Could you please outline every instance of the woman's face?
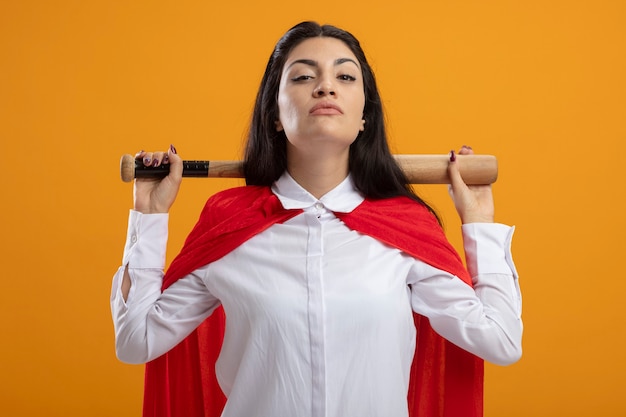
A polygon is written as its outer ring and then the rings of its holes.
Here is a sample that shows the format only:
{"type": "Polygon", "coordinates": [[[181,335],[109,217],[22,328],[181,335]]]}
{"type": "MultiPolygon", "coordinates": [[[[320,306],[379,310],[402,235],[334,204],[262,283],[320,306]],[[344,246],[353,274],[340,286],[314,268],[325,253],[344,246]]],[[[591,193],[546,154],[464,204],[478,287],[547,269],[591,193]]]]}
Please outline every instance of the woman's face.
{"type": "Polygon", "coordinates": [[[344,42],[335,38],[327,37],[318,37],[305,40],[295,47],[288,56],[282,72],[278,95],[279,119],[276,124],[278,130],[284,130],[288,141],[288,146],[303,152],[345,151],[364,127],[363,113],[365,102],[364,89],[361,69],[357,59],[344,42]]]}

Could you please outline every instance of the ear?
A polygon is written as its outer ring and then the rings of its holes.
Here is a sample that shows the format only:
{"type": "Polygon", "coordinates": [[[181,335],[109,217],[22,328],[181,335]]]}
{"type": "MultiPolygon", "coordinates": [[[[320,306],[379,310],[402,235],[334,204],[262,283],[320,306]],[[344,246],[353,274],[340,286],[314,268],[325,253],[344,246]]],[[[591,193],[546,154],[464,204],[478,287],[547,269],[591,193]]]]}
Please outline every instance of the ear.
{"type": "Polygon", "coordinates": [[[275,120],[276,131],[279,132],[284,130],[282,124],[278,119],[276,122],[275,120]]]}
{"type": "Polygon", "coordinates": [[[366,121],[365,119],[362,119],[361,124],[361,126],[359,130],[362,131],[366,130],[365,129],[365,125],[366,121]]]}

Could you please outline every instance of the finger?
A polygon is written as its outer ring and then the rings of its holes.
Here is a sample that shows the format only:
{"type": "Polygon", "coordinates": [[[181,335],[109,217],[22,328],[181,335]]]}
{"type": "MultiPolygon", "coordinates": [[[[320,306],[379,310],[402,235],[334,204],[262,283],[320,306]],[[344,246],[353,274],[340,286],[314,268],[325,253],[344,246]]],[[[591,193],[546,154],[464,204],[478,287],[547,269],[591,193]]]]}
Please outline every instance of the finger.
{"type": "Polygon", "coordinates": [[[154,167],[161,165],[163,159],[165,154],[164,152],[154,152],[152,157],[152,161],[151,165],[154,167]]]}
{"type": "Polygon", "coordinates": [[[174,177],[182,179],[183,164],[182,159],[177,153],[176,148],[171,144],[167,152],[167,155],[170,166],[170,175],[174,177]]]}
{"type": "Polygon", "coordinates": [[[456,160],[456,156],[454,151],[450,151],[450,159],[448,165],[448,173],[450,181],[451,191],[453,192],[467,187],[463,180],[458,167],[458,163],[456,160]]]}
{"type": "Polygon", "coordinates": [[[459,151],[459,154],[464,155],[469,155],[474,153],[474,152],[471,146],[465,145],[463,145],[459,151]]]}
{"type": "Polygon", "coordinates": [[[153,158],[153,153],[151,152],[143,152],[142,158],[144,166],[149,166],[152,164],[153,158]]]}

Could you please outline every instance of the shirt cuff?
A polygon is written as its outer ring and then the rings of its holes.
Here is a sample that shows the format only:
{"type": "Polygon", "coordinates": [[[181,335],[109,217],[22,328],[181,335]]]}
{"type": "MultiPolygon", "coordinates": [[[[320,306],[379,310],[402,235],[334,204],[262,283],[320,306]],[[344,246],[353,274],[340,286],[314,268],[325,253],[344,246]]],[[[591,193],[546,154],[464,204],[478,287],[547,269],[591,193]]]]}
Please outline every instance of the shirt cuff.
{"type": "Polygon", "coordinates": [[[168,224],[169,216],[167,213],[155,214],[143,214],[134,210],[130,210],[128,223],[128,227],[122,265],[127,265],[131,268],[152,268],[165,269],[166,250],[168,235],[168,224]]]}
{"type": "Polygon", "coordinates": [[[502,274],[513,275],[516,279],[518,275],[512,259],[511,246],[511,242],[515,227],[496,223],[469,223],[462,225],[463,240],[468,270],[473,278],[482,274],[502,274]]]}

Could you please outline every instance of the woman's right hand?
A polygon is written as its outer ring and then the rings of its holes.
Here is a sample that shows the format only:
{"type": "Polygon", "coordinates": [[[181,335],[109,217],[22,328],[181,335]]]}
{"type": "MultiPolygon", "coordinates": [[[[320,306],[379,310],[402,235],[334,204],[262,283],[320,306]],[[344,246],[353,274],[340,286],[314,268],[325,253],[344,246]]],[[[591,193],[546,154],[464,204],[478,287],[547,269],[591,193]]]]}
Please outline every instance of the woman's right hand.
{"type": "Polygon", "coordinates": [[[141,151],[135,155],[135,158],[143,161],[144,165],[149,166],[159,166],[163,164],[170,164],[170,169],[169,174],[163,178],[136,178],[134,182],[134,209],[144,214],[167,213],[175,200],[182,181],[183,162],[181,158],[177,155],[176,150],[171,144],[167,152],[151,152],[141,151]]]}

